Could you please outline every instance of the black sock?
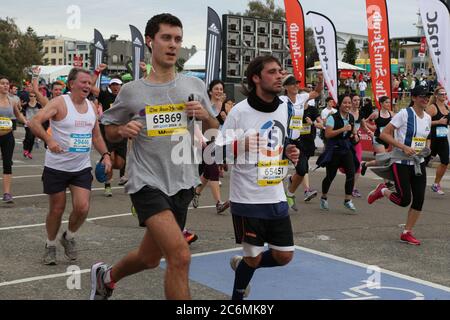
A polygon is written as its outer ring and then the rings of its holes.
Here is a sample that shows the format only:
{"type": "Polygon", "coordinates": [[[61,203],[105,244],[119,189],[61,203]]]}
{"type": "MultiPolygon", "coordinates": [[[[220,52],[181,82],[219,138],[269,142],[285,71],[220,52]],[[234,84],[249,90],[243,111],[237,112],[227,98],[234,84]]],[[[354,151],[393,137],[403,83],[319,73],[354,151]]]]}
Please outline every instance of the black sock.
{"type": "Polygon", "coordinates": [[[111,187],[111,184],[109,183],[105,183],[105,188],[111,187]]]}
{"type": "Polygon", "coordinates": [[[232,297],[232,300],[243,300],[245,291],[256,269],[251,267],[247,265],[248,264],[243,260],[242,259],[238,266],[235,273],[235,278],[232,297]]]}
{"type": "Polygon", "coordinates": [[[258,268],[266,268],[280,266],[280,265],[274,258],[271,250],[266,250],[262,255],[261,261],[258,268]]]}
{"type": "Polygon", "coordinates": [[[347,203],[351,201],[351,199],[346,199],[345,198],[344,203],[347,203]]]}

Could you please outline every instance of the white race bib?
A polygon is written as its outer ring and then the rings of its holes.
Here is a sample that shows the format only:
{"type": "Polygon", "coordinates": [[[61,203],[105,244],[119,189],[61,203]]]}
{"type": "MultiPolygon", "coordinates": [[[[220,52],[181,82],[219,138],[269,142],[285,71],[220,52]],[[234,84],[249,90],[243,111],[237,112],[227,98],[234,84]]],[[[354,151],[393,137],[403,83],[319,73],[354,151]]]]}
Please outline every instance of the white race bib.
{"type": "Polygon", "coordinates": [[[185,104],[178,104],[174,105],[146,106],[146,113],[147,135],[153,137],[160,136],[164,136],[181,135],[187,133],[187,115],[185,111],[185,104]]]}
{"type": "Polygon", "coordinates": [[[71,134],[70,136],[68,153],[69,152],[76,153],[86,153],[90,152],[92,140],[92,134],[71,134]]]}
{"type": "Polygon", "coordinates": [[[12,120],[10,118],[6,118],[0,117],[0,131],[11,131],[13,126],[12,120]]]}
{"type": "Polygon", "coordinates": [[[269,186],[278,185],[284,179],[287,174],[288,170],[288,160],[275,160],[273,161],[259,161],[257,167],[258,171],[257,178],[257,182],[259,186],[269,186]]]}
{"type": "Polygon", "coordinates": [[[300,130],[300,135],[306,135],[311,134],[311,128],[312,128],[310,124],[303,124],[303,126],[300,130]]]}
{"type": "Polygon", "coordinates": [[[303,118],[300,116],[292,116],[290,123],[289,129],[294,130],[301,130],[301,129],[303,125],[303,118]]]}
{"type": "Polygon", "coordinates": [[[436,137],[441,138],[447,137],[448,135],[448,127],[438,126],[440,127],[436,127],[436,137]]]}
{"type": "Polygon", "coordinates": [[[414,149],[416,153],[419,153],[425,148],[426,144],[426,138],[418,137],[414,137],[412,141],[412,148],[414,149]]]}

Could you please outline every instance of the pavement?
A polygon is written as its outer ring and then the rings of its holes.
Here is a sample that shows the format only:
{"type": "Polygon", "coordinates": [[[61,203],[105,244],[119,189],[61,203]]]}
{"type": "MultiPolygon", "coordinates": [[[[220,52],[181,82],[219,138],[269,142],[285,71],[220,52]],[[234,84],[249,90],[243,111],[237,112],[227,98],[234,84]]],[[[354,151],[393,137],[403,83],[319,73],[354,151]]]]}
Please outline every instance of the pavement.
{"type": "MultiPolygon", "coordinates": [[[[370,206],[364,197],[381,181],[370,170],[358,182],[358,188],[363,195],[362,199],[353,199],[358,213],[350,215],[343,205],[344,175],[338,174],[329,193],[330,212],[320,211],[317,197],[307,204],[299,200],[299,211],[291,213],[296,248],[294,260],[286,267],[256,270],[249,299],[310,299],[450,299],[450,211],[448,207],[450,192],[450,175],[445,175],[442,186],[447,195],[442,196],[432,193],[429,187],[433,183],[435,168],[428,168],[427,188],[423,212],[413,233],[422,241],[422,246],[411,246],[400,242],[399,237],[406,219],[407,209],[395,206],[384,198],[370,206]]],[[[65,260],[61,246],[57,250],[58,266],[46,266],[41,263],[46,236],[45,221],[48,208],[47,196],[42,194],[41,174],[43,167],[44,151],[42,147],[34,151],[32,161],[22,156],[23,129],[19,128],[15,135],[13,194],[15,198],[14,206],[0,205],[0,299],[63,300],[88,300],[90,287],[89,272],[91,264],[100,261],[113,263],[138,246],[144,231],[130,212],[131,201],[118,184],[118,171],[114,172],[113,197],[104,198],[102,185],[94,181],[89,217],[76,236],[79,249],[79,259],[75,264],[65,260]]],[[[234,235],[230,213],[218,216],[208,187],[201,196],[199,209],[189,209],[187,227],[198,235],[199,239],[191,245],[192,259],[190,274],[190,285],[192,297],[199,300],[229,299],[234,275],[229,266],[229,258],[241,251],[234,241],[234,235]]],[[[163,282],[165,262],[160,267],[125,278],[117,286],[112,299],[149,300],[164,299],[163,282]]],[[[322,168],[310,174],[311,186],[319,190],[325,173],[322,168]]],[[[221,190],[223,199],[228,197],[229,175],[223,179],[221,190]]],[[[71,207],[69,194],[63,220],[67,220],[71,207]]],[[[68,226],[64,221],[61,232],[68,226]]],[[[303,198],[299,189],[297,199],[303,198]]],[[[311,168],[316,159],[311,158],[311,168]]],[[[93,161],[99,157],[93,154],[93,161]]]]}

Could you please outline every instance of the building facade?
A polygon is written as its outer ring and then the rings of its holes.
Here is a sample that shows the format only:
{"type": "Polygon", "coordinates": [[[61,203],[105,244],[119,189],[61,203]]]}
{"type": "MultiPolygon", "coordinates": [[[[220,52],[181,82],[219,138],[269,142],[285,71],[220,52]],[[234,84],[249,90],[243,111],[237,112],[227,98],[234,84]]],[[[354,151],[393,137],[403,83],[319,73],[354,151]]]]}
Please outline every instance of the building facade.
{"type": "Polygon", "coordinates": [[[66,45],[65,60],[67,65],[73,65],[71,66],[81,67],[89,70],[91,65],[90,60],[90,52],[91,44],[88,42],[75,40],[73,41],[66,41],[66,45]]]}
{"type": "Polygon", "coordinates": [[[63,37],[49,36],[45,36],[40,38],[42,41],[42,49],[44,54],[43,59],[43,65],[66,65],[66,53],[65,55],[66,47],[66,41],[74,41],[74,39],[67,38],[63,37]]]}

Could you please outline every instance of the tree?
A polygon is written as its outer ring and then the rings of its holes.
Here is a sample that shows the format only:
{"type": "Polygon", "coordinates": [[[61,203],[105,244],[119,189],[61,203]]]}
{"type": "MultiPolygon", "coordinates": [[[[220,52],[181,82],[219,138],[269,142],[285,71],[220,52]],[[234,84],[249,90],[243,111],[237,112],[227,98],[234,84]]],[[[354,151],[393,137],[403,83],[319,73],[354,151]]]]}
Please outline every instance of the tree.
{"type": "Polygon", "coordinates": [[[33,65],[37,65],[42,63],[41,43],[33,29],[30,26],[25,33],[21,32],[13,19],[7,17],[4,19],[0,18],[0,74],[7,76],[12,82],[20,83],[26,76],[25,69],[33,65]]]}
{"type": "Polygon", "coordinates": [[[243,13],[234,13],[230,12],[230,14],[250,17],[262,19],[275,20],[285,20],[285,13],[284,9],[275,5],[274,0],[265,0],[265,4],[260,0],[250,0],[248,3],[248,9],[243,13]]]}
{"type": "Polygon", "coordinates": [[[354,65],[357,58],[359,53],[359,49],[356,48],[355,42],[352,37],[350,39],[347,44],[344,52],[344,56],[342,61],[354,65]]]}

